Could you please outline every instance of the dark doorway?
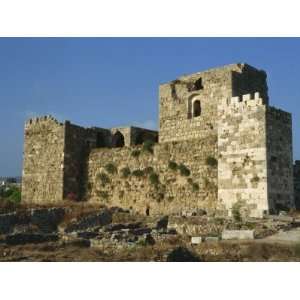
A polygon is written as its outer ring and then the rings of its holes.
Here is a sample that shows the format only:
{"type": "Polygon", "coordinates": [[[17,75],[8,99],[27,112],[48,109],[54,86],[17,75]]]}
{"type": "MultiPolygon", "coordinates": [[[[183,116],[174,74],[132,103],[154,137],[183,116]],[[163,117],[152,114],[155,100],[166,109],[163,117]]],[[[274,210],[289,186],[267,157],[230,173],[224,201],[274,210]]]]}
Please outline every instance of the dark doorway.
{"type": "Polygon", "coordinates": [[[150,214],[150,208],[148,206],[146,209],[146,216],[149,216],[150,214]]]}
{"type": "Polygon", "coordinates": [[[193,104],[193,117],[197,117],[201,115],[201,105],[199,100],[196,100],[193,104]]]}

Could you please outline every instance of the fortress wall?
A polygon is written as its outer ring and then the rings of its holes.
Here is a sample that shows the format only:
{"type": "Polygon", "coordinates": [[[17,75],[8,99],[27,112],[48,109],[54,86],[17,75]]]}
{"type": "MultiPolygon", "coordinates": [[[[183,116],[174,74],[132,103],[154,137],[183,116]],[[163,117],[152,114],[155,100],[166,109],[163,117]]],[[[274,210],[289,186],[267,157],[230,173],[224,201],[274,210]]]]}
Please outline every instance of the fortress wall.
{"type": "MultiPolygon", "coordinates": [[[[80,199],[83,194],[83,181],[82,175],[84,171],[85,165],[85,158],[90,148],[95,147],[97,140],[97,133],[96,129],[88,129],[66,122],[65,127],[65,144],[64,153],[65,151],[64,160],[64,181],[63,198],[69,198],[73,193],[73,197],[80,199]]],[[[101,132],[100,128],[97,132],[101,132]]]]}
{"type": "Polygon", "coordinates": [[[65,128],[64,124],[60,123],[52,117],[48,116],[39,118],[31,119],[25,124],[25,132],[24,155],[23,167],[22,188],[22,201],[33,203],[43,203],[60,201],[63,197],[63,176],[64,146],[65,128]]]}
{"type": "Polygon", "coordinates": [[[292,137],[292,121],[291,114],[275,108],[273,107],[267,107],[267,142],[268,182],[269,190],[268,188],[270,210],[277,211],[293,208],[295,206],[293,180],[293,160],[292,137]]]}
{"type": "Polygon", "coordinates": [[[127,208],[132,208],[137,211],[144,214],[149,206],[150,214],[167,213],[180,213],[201,208],[212,210],[216,207],[217,193],[217,168],[206,164],[206,158],[210,156],[216,156],[216,136],[211,136],[204,140],[194,140],[179,142],[159,144],[155,144],[153,154],[142,151],[140,146],[109,149],[95,149],[91,151],[88,161],[87,175],[87,197],[89,201],[94,201],[113,206],[119,206],[127,208]],[[171,170],[168,166],[170,161],[174,161],[178,164],[183,163],[191,172],[190,177],[182,176],[178,170],[171,170]],[[153,168],[153,172],[159,175],[159,184],[155,184],[149,180],[149,167],[153,168]],[[117,173],[111,174],[106,170],[105,166],[111,162],[117,169],[117,173]],[[121,170],[126,167],[130,169],[131,175],[124,177],[121,170]],[[101,177],[104,173],[109,182],[102,185],[101,177]],[[141,150],[140,156],[136,157],[131,156],[134,150],[141,150]],[[140,176],[136,176],[134,170],[142,170],[140,176]],[[196,189],[199,184],[199,190],[196,189]]]}
{"type": "Polygon", "coordinates": [[[218,169],[218,201],[231,213],[232,206],[238,202],[243,208],[246,214],[257,217],[261,217],[264,212],[268,210],[267,179],[267,170],[266,129],[266,106],[257,92],[253,100],[251,95],[244,95],[241,103],[239,97],[224,100],[218,107],[218,116],[219,120],[218,135],[219,160],[218,169]]]}
{"type": "Polygon", "coordinates": [[[298,160],[297,160],[294,165],[294,189],[295,205],[298,210],[300,207],[300,161],[298,160]]]}

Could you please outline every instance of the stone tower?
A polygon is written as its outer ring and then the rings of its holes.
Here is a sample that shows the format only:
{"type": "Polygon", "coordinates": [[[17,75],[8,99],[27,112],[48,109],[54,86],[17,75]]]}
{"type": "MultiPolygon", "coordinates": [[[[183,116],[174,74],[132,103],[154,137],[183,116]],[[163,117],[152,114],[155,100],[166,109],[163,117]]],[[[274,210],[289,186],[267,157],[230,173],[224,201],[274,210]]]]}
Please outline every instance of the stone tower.
{"type": "Polygon", "coordinates": [[[161,143],[173,141],[178,142],[183,140],[204,139],[208,136],[216,136],[213,152],[218,152],[218,206],[230,211],[235,203],[239,203],[250,215],[260,217],[265,213],[293,207],[294,203],[293,193],[292,154],[292,126],[290,114],[269,106],[268,91],[265,72],[254,68],[246,64],[235,64],[181,77],[171,82],[160,86],[160,128],[159,139],[161,143]]]}

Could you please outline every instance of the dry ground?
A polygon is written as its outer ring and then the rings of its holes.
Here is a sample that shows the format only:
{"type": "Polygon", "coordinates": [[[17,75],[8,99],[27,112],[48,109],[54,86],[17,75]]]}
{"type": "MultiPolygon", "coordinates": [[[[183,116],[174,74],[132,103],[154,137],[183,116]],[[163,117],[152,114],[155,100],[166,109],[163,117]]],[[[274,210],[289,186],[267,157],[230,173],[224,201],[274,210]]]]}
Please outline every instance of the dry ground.
{"type": "Polygon", "coordinates": [[[245,262],[250,261],[254,262],[283,261],[300,261],[300,244],[273,243],[260,241],[228,242],[223,241],[203,243],[196,246],[190,246],[188,242],[182,238],[177,236],[162,242],[158,242],[153,246],[149,246],[135,245],[122,247],[111,244],[104,247],[93,248],[72,244],[65,244],[61,242],[54,242],[35,245],[10,246],[0,245],[0,261],[58,261],[63,262],[67,261],[80,262],[97,261],[102,262],[125,261],[155,261],[159,262],[166,261],[168,253],[178,246],[185,246],[202,261],[208,262],[227,261],[235,261],[245,262]]]}

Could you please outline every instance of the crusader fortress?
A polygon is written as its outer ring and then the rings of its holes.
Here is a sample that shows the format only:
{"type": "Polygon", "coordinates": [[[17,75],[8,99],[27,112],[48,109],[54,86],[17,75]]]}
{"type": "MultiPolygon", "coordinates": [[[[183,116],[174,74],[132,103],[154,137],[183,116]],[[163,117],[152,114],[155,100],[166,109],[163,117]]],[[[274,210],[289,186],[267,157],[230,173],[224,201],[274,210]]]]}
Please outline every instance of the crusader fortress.
{"type": "Polygon", "coordinates": [[[73,124],[68,121],[61,123],[49,116],[29,120],[25,127],[25,142],[22,193],[23,201],[33,203],[57,203],[67,199],[102,203],[109,206],[118,206],[145,214],[180,214],[204,210],[213,215],[231,215],[233,207],[239,206],[249,216],[257,217],[295,207],[292,144],[292,122],[290,114],[270,106],[265,72],[245,64],[233,64],[219,68],[184,76],[159,87],[159,132],[134,127],[106,129],[96,127],[84,128],[73,124]]]}

